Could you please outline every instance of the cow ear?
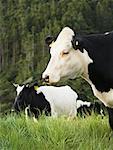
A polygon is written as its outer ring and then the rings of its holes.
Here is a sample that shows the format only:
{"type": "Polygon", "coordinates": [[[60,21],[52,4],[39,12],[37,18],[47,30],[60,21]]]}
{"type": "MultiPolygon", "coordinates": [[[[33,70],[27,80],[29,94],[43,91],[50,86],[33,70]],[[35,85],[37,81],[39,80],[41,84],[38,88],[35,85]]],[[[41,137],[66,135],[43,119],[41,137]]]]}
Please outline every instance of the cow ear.
{"type": "Polygon", "coordinates": [[[50,48],[51,46],[51,45],[54,41],[54,37],[50,36],[48,36],[49,37],[46,37],[45,42],[50,48]]]}
{"type": "Polygon", "coordinates": [[[18,87],[19,84],[13,83],[14,88],[15,87],[18,87]]]}
{"type": "Polygon", "coordinates": [[[77,38],[74,36],[72,40],[72,45],[75,50],[79,49],[82,53],[83,52],[83,48],[82,39],[81,38],[77,38]]]}
{"type": "Polygon", "coordinates": [[[39,87],[38,86],[34,86],[34,90],[37,91],[39,87]]]}

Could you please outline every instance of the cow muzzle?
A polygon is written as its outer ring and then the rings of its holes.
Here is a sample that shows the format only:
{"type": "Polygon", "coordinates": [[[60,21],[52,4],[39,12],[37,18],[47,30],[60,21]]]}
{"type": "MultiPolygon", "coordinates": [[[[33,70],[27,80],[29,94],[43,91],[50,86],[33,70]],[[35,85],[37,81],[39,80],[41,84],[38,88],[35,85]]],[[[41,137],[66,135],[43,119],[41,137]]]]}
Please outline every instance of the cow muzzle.
{"type": "Polygon", "coordinates": [[[60,77],[58,76],[57,78],[54,74],[54,76],[49,75],[45,75],[45,77],[43,74],[42,79],[44,83],[49,85],[53,85],[60,81],[60,77]]]}
{"type": "Polygon", "coordinates": [[[42,81],[48,83],[49,83],[49,75],[46,75],[42,76],[42,81]]]}

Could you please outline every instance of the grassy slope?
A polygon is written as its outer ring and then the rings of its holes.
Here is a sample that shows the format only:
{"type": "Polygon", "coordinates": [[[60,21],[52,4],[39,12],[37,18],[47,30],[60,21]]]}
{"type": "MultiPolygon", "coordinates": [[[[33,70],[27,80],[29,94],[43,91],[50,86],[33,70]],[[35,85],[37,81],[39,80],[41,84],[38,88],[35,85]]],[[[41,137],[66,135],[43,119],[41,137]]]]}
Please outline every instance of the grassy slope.
{"type": "Polygon", "coordinates": [[[38,122],[39,123],[34,123],[30,118],[27,122],[23,117],[12,116],[9,116],[5,118],[0,118],[0,150],[112,150],[113,148],[113,136],[111,131],[109,127],[107,117],[103,118],[102,120],[100,116],[94,116],[93,114],[93,116],[85,118],[86,119],[76,118],[75,120],[71,120],[67,121],[66,119],[62,118],[57,119],[47,118],[42,117],[38,122]]]}

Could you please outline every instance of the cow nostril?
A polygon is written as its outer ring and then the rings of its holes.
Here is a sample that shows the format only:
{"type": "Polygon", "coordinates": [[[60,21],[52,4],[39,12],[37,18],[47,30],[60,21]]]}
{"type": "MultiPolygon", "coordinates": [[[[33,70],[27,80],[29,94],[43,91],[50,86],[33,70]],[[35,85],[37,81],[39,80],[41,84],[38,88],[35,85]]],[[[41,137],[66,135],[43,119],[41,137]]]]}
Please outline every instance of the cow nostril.
{"type": "Polygon", "coordinates": [[[49,76],[47,75],[42,79],[46,82],[50,81],[49,80],[49,76]]]}

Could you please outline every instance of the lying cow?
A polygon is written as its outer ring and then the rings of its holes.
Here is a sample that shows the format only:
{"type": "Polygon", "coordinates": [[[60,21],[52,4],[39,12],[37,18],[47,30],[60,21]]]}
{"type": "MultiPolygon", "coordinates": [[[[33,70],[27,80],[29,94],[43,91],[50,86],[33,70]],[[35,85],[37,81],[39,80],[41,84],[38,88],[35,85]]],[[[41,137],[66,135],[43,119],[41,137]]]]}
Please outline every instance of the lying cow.
{"type": "Polygon", "coordinates": [[[29,107],[28,111],[29,110],[34,113],[36,118],[38,118],[40,112],[41,114],[43,110],[44,111],[47,116],[49,111],[49,115],[51,111],[51,113],[52,117],[64,115],[70,117],[75,117],[77,113],[77,108],[76,100],[78,96],[76,92],[75,92],[68,86],[57,87],[49,86],[42,86],[37,89],[37,92],[35,88],[34,90],[34,85],[30,87],[25,85],[21,86],[17,85],[17,96],[15,99],[15,101],[13,107],[16,111],[19,111],[24,110],[24,109],[29,107]]]}
{"type": "Polygon", "coordinates": [[[93,113],[101,115],[102,119],[104,117],[106,113],[105,114],[106,110],[105,107],[102,103],[96,102],[91,102],[79,100],[77,100],[77,115],[82,117],[86,117],[86,115],[91,115],[93,113]]]}
{"type": "Polygon", "coordinates": [[[53,83],[58,82],[62,79],[64,78],[69,79],[73,79],[80,76],[86,80],[91,86],[94,94],[98,99],[102,101],[107,108],[108,109],[109,117],[109,122],[112,129],[113,129],[113,32],[111,32],[104,34],[95,34],[83,36],[77,35],[76,34],[73,30],[68,27],[65,27],[60,33],[56,39],[55,41],[53,37],[47,37],[46,42],[50,47],[51,58],[46,69],[43,74],[42,77],[46,82],[53,83]]]}

